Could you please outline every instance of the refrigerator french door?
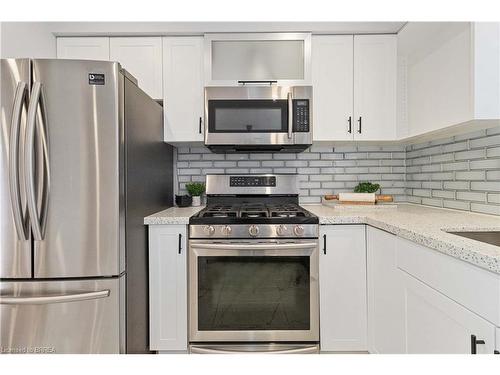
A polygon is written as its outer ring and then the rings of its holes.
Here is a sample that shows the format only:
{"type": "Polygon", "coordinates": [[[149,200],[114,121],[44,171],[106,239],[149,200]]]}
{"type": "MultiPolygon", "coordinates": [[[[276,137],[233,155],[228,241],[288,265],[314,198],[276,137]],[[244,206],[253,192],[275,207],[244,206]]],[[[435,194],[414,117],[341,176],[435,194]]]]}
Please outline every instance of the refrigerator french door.
{"type": "Polygon", "coordinates": [[[1,326],[0,349],[3,353],[19,352],[92,353],[117,353],[124,350],[123,310],[125,273],[124,232],[124,155],[123,96],[124,77],[118,63],[91,61],[9,59],[1,61],[0,226],[0,304],[1,326]]]}

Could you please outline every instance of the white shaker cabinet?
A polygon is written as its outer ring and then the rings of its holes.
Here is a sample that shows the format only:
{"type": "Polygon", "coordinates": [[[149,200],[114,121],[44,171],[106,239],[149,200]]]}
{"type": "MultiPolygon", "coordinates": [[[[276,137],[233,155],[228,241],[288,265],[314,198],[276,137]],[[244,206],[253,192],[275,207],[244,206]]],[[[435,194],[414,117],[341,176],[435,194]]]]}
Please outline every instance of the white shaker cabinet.
{"type": "Polygon", "coordinates": [[[56,42],[57,46],[57,58],[62,59],[98,60],[109,61],[110,57],[110,37],[58,37],[56,42]]]}
{"type": "Polygon", "coordinates": [[[187,256],[186,225],[149,225],[149,287],[150,321],[150,349],[160,351],[186,351],[188,326],[187,319],[187,256]]]}
{"type": "Polygon", "coordinates": [[[483,354],[490,354],[494,352],[495,346],[495,326],[452,300],[409,275],[405,275],[404,286],[404,296],[406,315],[406,331],[407,353],[412,354],[468,354],[472,353],[483,354]]]}
{"type": "Polygon", "coordinates": [[[367,225],[367,262],[368,306],[368,349],[370,353],[390,354],[405,353],[405,316],[402,272],[398,270],[396,261],[397,247],[397,237],[391,234],[367,225]]]}
{"type": "Polygon", "coordinates": [[[353,141],[396,140],[396,118],[397,42],[396,35],[324,35],[312,37],[312,75],[314,100],[313,105],[313,136],[315,141],[353,141]]]}
{"type": "Polygon", "coordinates": [[[163,76],[164,98],[164,141],[170,143],[203,141],[204,127],[204,93],[203,70],[203,37],[163,37],[163,76]]]}
{"type": "Polygon", "coordinates": [[[320,233],[319,283],[320,287],[320,343],[322,351],[367,351],[366,267],[366,256],[365,225],[327,225],[321,226],[320,233]]]}
{"type": "Polygon", "coordinates": [[[138,80],[138,86],[154,99],[163,99],[162,66],[162,44],[161,37],[112,37],[110,40],[110,60],[119,62],[123,68],[130,72],[138,80]]]}
{"type": "Polygon", "coordinates": [[[313,133],[314,141],[341,141],[353,139],[353,71],[353,35],[318,35],[312,37],[312,75],[314,100],[313,101],[314,129],[313,133]]]}
{"type": "Polygon", "coordinates": [[[377,140],[394,140],[396,136],[396,121],[397,57],[397,35],[355,35],[354,40],[354,94],[353,127],[354,139],[370,141],[377,140]]]}

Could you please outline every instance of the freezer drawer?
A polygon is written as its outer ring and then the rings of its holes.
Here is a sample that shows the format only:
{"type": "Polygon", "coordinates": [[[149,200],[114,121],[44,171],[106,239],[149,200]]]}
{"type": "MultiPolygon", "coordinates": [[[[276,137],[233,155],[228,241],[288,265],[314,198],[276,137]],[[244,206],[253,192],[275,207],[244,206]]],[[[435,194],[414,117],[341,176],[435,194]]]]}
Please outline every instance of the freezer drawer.
{"type": "Polygon", "coordinates": [[[0,314],[1,320],[0,335],[0,353],[119,353],[123,346],[124,339],[123,324],[123,296],[124,276],[118,278],[94,280],[0,282],[0,314]]]}

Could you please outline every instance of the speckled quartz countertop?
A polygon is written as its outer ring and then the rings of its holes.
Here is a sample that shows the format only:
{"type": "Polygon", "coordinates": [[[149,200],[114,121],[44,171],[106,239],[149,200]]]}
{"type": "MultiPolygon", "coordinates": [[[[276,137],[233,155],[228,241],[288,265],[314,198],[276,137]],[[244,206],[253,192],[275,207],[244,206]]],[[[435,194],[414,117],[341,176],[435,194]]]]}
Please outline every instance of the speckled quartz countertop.
{"type": "MultiPolygon", "coordinates": [[[[447,231],[475,231],[500,230],[500,216],[485,215],[454,210],[427,207],[410,204],[398,204],[396,209],[392,207],[380,208],[372,208],[363,206],[359,208],[335,208],[317,204],[319,205],[302,205],[308,210],[318,216],[321,224],[367,224],[394,234],[398,236],[473,264],[493,272],[500,274],[500,247],[495,246],[447,233],[447,231]]],[[[204,206],[181,208],[173,207],[149,216],[144,219],[144,224],[148,225],[163,224],[189,224],[189,217],[201,210],[204,206]]]]}
{"type": "Polygon", "coordinates": [[[348,224],[357,223],[366,224],[386,231],[419,244],[463,260],[496,273],[500,274],[500,247],[480,242],[448,233],[446,231],[477,231],[500,230],[500,216],[486,215],[447,209],[433,208],[410,204],[398,204],[396,208],[385,208],[371,209],[366,207],[343,209],[330,207],[322,205],[306,205],[302,206],[320,218],[320,224],[348,224]]]}
{"type": "Polygon", "coordinates": [[[145,225],[182,224],[188,224],[191,216],[199,212],[205,206],[201,206],[197,207],[172,207],[156,213],[151,215],[144,218],[144,223],[145,225]]]}

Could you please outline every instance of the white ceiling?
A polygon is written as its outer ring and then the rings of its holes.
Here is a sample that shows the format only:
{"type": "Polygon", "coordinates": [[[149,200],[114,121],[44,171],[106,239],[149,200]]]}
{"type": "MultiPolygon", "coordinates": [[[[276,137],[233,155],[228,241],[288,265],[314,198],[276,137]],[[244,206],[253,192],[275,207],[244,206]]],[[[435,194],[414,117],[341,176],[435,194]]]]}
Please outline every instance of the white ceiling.
{"type": "Polygon", "coordinates": [[[53,34],[58,36],[99,35],[167,35],[175,34],[188,35],[199,35],[210,32],[311,32],[315,34],[344,34],[397,33],[407,22],[63,22],[55,23],[47,23],[53,34]]]}

